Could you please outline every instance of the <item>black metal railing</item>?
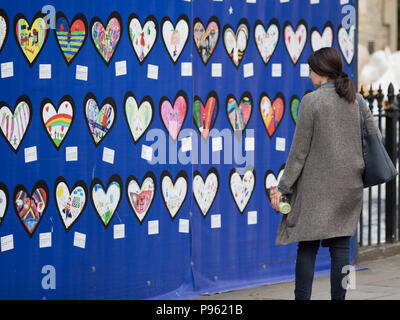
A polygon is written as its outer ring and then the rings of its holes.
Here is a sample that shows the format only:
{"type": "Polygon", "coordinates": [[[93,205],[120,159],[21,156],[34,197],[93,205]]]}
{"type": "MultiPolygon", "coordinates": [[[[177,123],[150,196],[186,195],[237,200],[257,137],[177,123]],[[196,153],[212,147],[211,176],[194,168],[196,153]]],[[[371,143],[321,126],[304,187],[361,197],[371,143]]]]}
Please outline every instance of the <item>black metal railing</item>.
{"type": "MultiPolygon", "coordinates": [[[[364,199],[363,210],[360,217],[358,237],[359,246],[371,245],[385,243],[392,243],[399,240],[400,221],[399,217],[400,207],[400,187],[400,176],[388,183],[364,189],[364,199]]],[[[400,111],[399,107],[400,97],[400,92],[396,96],[392,83],[388,86],[386,98],[381,87],[376,92],[371,88],[366,93],[362,87],[360,93],[365,98],[382,134],[386,149],[397,169],[399,164],[399,133],[400,111]]]]}

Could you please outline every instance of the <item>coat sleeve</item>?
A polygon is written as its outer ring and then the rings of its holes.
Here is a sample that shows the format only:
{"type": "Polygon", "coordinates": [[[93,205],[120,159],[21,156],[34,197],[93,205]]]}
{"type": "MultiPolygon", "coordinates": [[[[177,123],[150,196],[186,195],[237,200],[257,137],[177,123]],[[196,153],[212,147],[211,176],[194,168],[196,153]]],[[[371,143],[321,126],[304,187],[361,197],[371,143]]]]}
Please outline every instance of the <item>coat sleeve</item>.
{"type": "Polygon", "coordinates": [[[299,113],[294,136],[289,154],[283,174],[278,185],[278,190],[284,194],[293,194],[293,188],[302,171],[309,152],[312,139],[314,124],[312,104],[310,102],[310,94],[304,96],[300,104],[299,113]]]}
{"type": "Polygon", "coordinates": [[[357,93],[362,99],[361,99],[365,113],[365,122],[369,133],[377,133],[380,139],[382,140],[382,135],[379,129],[376,125],[374,119],[374,118],[369,107],[368,107],[366,102],[364,98],[363,98],[361,94],[357,93]]]}

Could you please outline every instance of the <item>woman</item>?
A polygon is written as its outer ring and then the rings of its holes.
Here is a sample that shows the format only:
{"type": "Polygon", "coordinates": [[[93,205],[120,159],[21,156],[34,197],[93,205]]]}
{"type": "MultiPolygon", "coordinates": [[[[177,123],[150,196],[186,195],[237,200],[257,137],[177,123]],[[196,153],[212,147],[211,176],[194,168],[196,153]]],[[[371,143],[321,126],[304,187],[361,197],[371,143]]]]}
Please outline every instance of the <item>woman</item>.
{"type": "MultiPolygon", "coordinates": [[[[298,242],[298,246],[295,275],[295,300],[310,300],[317,251],[320,245],[329,247],[331,258],[331,299],[344,300],[346,292],[346,283],[342,284],[346,272],[344,267],[349,265],[350,238],[354,235],[362,208],[363,196],[363,186],[362,175],[364,168],[364,162],[362,154],[360,118],[355,89],[351,80],[343,70],[343,61],[340,53],[335,48],[323,48],[309,55],[308,63],[311,70],[310,79],[317,90],[305,95],[301,101],[298,119],[292,144],[283,175],[278,185],[278,192],[271,199],[273,208],[278,211],[282,195],[291,195],[290,202],[293,209],[288,215],[284,215],[278,229],[276,244],[281,245],[298,242]]],[[[376,128],[371,113],[364,100],[361,99],[366,115],[366,126],[371,133],[380,131],[376,128]]]]}

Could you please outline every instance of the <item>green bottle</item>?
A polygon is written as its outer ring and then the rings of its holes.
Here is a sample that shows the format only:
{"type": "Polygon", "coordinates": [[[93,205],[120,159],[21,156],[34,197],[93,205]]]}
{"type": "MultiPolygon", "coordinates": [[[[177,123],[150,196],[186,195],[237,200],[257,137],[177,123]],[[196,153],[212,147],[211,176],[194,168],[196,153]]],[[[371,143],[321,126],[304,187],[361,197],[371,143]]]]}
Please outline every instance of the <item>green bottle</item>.
{"type": "Polygon", "coordinates": [[[280,211],[282,214],[286,214],[290,213],[291,209],[291,206],[289,202],[290,201],[289,197],[284,195],[285,196],[282,196],[280,203],[280,211]]]}

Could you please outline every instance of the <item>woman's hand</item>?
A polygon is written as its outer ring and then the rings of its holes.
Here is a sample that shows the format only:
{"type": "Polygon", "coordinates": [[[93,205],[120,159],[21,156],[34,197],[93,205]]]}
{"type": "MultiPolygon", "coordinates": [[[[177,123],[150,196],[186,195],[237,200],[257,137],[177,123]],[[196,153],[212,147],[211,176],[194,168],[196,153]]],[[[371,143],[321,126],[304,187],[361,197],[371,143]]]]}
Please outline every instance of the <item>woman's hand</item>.
{"type": "Polygon", "coordinates": [[[278,212],[280,211],[280,205],[281,199],[283,195],[280,191],[277,191],[271,198],[271,203],[273,208],[278,212]]]}

